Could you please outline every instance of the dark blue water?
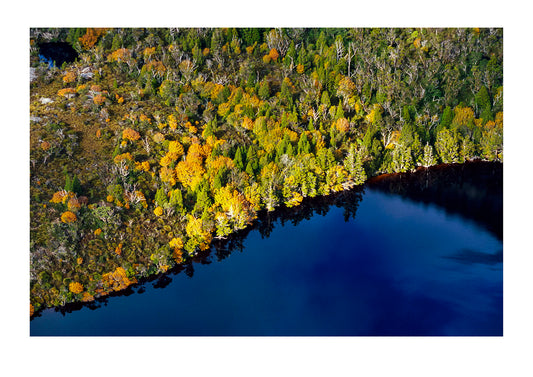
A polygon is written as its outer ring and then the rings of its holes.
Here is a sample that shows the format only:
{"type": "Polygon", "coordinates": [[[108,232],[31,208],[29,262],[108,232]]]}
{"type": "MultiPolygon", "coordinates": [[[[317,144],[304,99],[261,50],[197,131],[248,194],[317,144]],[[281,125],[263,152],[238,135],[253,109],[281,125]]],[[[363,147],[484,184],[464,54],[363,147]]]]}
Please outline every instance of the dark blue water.
{"type": "Polygon", "coordinates": [[[95,311],[86,307],[65,314],[52,310],[43,311],[40,316],[31,321],[31,335],[272,335],[353,336],[436,335],[475,336],[503,334],[503,286],[502,241],[483,227],[457,214],[448,214],[442,207],[415,201],[367,187],[357,208],[355,217],[345,221],[346,208],[331,206],[325,215],[314,215],[296,225],[276,219],[269,237],[263,238],[258,230],[252,230],[242,242],[242,251],[236,250],[220,261],[214,253],[201,263],[192,263],[193,272],[171,275],[164,288],[156,288],[157,284],[148,282],[138,289],[141,293],[110,298],[95,311]]]}

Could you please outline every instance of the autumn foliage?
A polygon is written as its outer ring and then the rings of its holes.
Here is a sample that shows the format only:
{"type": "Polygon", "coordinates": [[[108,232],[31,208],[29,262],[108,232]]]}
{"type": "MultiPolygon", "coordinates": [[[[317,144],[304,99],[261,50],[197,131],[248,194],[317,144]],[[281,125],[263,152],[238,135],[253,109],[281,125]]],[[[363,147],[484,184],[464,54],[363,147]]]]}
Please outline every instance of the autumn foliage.
{"type": "Polygon", "coordinates": [[[81,37],[79,39],[80,44],[82,45],[83,49],[88,50],[93,47],[96,43],[99,37],[105,33],[108,29],[104,28],[87,28],[87,30],[85,34],[81,37]]]}
{"type": "Polygon", "coordinates": [[[71,282],[69,285],[69,291],[73,293],[78,294],[82,292],[84,288],[83,285],[77,282],[71,282]]]}
{"type": "Polygon", "coordinates": [[[136,131],[130,128],[126,128],[124,131],[123,129],[122,138],[125,139],[132,141],[135,141],[139,139],[140,138],[140,134],[136,131]]]}
{"type": "Polygon", "coordinates": [[[61,221],[64,223],[71,223],[77,221],[77,217],[76,216],[73,212],[69,211],[65,211],[61,216],[61,221]]]}

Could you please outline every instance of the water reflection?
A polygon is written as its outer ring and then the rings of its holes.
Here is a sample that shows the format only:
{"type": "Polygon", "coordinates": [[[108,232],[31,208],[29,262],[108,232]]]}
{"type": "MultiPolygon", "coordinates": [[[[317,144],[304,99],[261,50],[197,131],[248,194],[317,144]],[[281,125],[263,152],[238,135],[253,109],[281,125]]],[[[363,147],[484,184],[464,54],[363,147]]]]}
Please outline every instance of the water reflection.
{"type": "Polygon", "coordinates": [[[500,239],[503,239],[503,164],[496,162],[473,161],[465,164],[441,165],[425,169],[421,169],[414,173],[409,173],[376,177],[368,182],[367,187],[388,193],[396,194],[413,201],[440,206],[449,214],[458,214],[465,218],[470,219],[484,227],[500,239]]]}
{"type": "MultiPolygon", "coordinates": [[[[90,310],[100,306],[98,311],[80,310],[58,319],[53,311],[47,311],[30,325],[32,335],[328,335],[501,335],[503,331],[503,287],[501,241],[487,233],[476,223],[455,215],[447,217],[436,205],[419,206],[395,181],[380,180],[360,189],[305,201],[299,207],[262,214],[253,226],[225,240],[217,240],[211,249],[198,255],[188,264],[130,289],[128,296],[137,290],[140,295],[107,298],[91,305],[90,310]],[[383,187],[390,187],[400,195],[384,193],[383,187]]],[[[452,203],[459,194],[442,194],[434,187],[432,191],[437,203],[452,203]]],[[[434,186],[440,175],[430,171],[421,181],[427,180],[423,194],[428,197],[428,188],[434,186]]],[[[454,185],[450,177],[444,174],[449,183],[443,190],[454,185]]],[[[403,183],[409,185],[408,178],[402,176],[403,183]]],[[[483,203],[474,203],[473,208],[481,207],[483,203]]],[[[485,193],[474,197],[488,198],[485,193]]],[[[412,179],[418,182],[419,176],[415,174],[412,179]]],[[[481,186],[488,184],[479,180],[481,186]]]]}

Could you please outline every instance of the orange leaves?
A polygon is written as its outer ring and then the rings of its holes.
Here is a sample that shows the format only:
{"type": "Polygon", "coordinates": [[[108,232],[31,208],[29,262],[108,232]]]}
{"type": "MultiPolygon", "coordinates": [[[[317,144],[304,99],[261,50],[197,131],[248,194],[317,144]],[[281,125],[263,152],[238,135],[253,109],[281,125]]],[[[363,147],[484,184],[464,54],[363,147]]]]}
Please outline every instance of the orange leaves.
{"type": "Polygon", "coordinates": [[[84,288],[83,285],[77,282],[71,282],[69,285],[69,291],[73,293],[78,294],[82,292],[84,288]]]}
{"type": "Polygon", "coordinates": [[[272,48],[269,53],[268,55],[272,61],[277,61],[279,55],[278,51],[274,48],[272,48]]]}
{"type": "Polygon", "coordinates": [[[50,143],[46,142],[48,141],[43,141],[40,145],[41,149],[45,151],[49,149],[51,147],[50,143]]]}
{"type": "Polygon", "coordinates": [[[253,122],[249,117],[245,116],[241,125],[242,125],[242,127],[248,130],[252,130],[253,128],[254,123],[253,122]]]}
{"type": "Polygon", "coordinates": [[[135,282],[134,278],[130,280],[127,276],[125,269],[122,267],[117,267],[114,272],[107,273],[103,275],[101,280],[102,284],[105,288],[111,289],[117,291],[127,288],[131,284],[135,282]]]}
{"type": "Polygon", "coordinates": [[[122,134],[122,138],[125,139],[132,141],[138,140],[140,138],[140,134],[136,131],[130,128],[126,128],[123,132],[122,134]]]}
{"type": "Polygon", "coordinates": [[[94,296],[92,295],[88,292],[83,292],[82,301],[83,302],[89,302],[94,301],[94,296]]]}
{"type": "Polygon", "coordinates": [[[68,192],[64,190],[62,190],[53,194],[53,196],[50,202],[55,203],[65,203],[68,198],[68,192]]]}
{"type": "Polygon", "coordinates": [[[79,38],[79,41],[84,50],[88,50],[93,47],[96,43],[99,37],[104,34],[109,29],[105,28],[87,28],[85,35],[79,38]]]}
{"type": "Polygon", "coordinates": [[[94,235],[97,236],[99,236],[102,232],[103,231],[99,228],[98,228],[94,231],[94,235]]]}
{"type": "Polygon", "coordinates": [[[95,105],[102,106],[100,105],[104,104],[106,98],[105,96],[101,94],[97,94],[97,95],[93,97],[93,101],[95,105]]]}
{"type": "Polygon", "coordinates": [[[61,221],[64,223],[71,223],[77,221],[77,217],[76,216],[73,212],[69,211],[65,211],[61,216],[61,221]]]}
{"type": "Polygon", "coordinates": [[[122,243],[118,243],[120,244],[115,248],[114,252],[118,255],[120,256],[122,253],[122,249],[123,245],[122,243]]]}
{"type": "Polygon", "coordinates": [[[34,307],[30,302],[30,317],[33,316],[34,312],[34,307]]]}
{"type": "Polygon", "coordinates": [[[69,71],[64,75],[62,79],[65,84],[71,83],[75,81],[76,79],[76,75],[73,71],[69,71]]]}
{"type": "Polygon", "coordinates": [[[57,93],[58,96],[62,96],[68,98],[70,98],[76,95],[76,90],[73,88],[63,88],[65,89],[60,89],[57,93]]]}

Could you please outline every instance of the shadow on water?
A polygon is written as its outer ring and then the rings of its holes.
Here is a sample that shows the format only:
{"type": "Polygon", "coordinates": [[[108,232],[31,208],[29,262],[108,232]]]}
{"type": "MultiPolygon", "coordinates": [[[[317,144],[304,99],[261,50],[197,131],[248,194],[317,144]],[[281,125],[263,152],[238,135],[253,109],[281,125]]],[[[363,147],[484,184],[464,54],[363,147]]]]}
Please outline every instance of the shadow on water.
{"type": "MultiPolygon", "coordinates": [[[[214,239],[210,249],[200,252],[185,264],[174,267],[166,273],[141,279],[138,283],[129,287],[125,291],[115,292],[89,303],[75,303],[53,309],[63,314],[78,310],[85,306],[92,310],[107,305],[109,297],[144,293],[146,284],[151,282],[154,288],[166,288],[172,281],[172,276],[183,273],[191,279],[194,275],[194,264],[209,264],[223,260],[236,251],[243,252],[244,242],[251,231],[258,231],[262,238],[268,238],[277,225],[282,227],[288,223],[296,225],[317,215],[325,216],[333,206],[344,209],[343,217],[346,222],[355,218],[366,188],[402,196],[416,202],[437,205],[449,213],[457,214],[474,221],[488,230],[501,240],[503,236],[503,167],[501,163],[471,162],[460,165],[441,165],[411,173],[385,175],[371,179],[366,185],[324,197],[306,198],[299,206],[291,208],[279,208],[272,212],[261,211],[252,225],[223,239],[214,239]]],[[[462,263],[471,264],[496,264],[502,262],[504,252],[500,251],[493,254],[488,254],[474,250],[465,249],[446,258],[462,263]]],[[[41,313],[36,313],[34,317],[39,317],[41,313]]]]}
{"type": "Polygon", "coordinates": [[[375,189],[382,192],[396,194],[415,202],[437,205],[450,214],[457,214],[478,224],[490,232],[500,240],[503,240],[503,164],[496,162],[471,161],[464,164],[444,164],[425,169],[420,169],[413,173],[383,175],[372,179],[366,184],[368,188],[375,189]]]}
{"type": "Polygon", "coordinates": [[[71,45],[65,42],[45,42],[40,44],[39,45],[39,56],[41,60],[47,63],[50,67],[54,65],[60,67],[64,63],[70,63],[75,61],[78,56],[78,54],[71,45]]]}

